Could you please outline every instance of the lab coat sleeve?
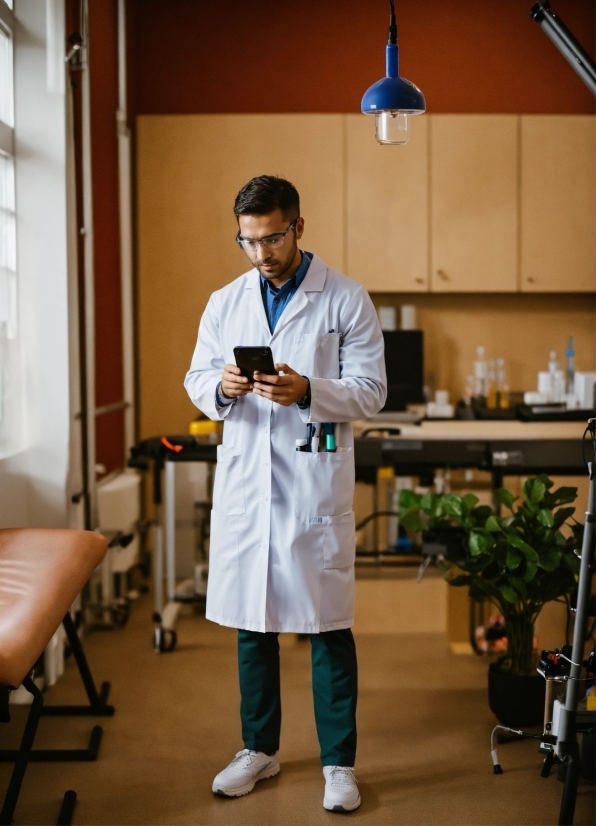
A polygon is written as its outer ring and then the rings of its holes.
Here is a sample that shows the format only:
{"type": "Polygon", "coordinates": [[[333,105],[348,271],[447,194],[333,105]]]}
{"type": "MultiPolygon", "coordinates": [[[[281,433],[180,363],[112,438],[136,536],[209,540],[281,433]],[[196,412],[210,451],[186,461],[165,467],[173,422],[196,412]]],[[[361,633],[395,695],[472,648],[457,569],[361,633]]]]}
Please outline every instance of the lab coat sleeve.
{"type": "Polygon", "coordinates": [[[387,389],[383,338],[375,309],[367,292],[362,286],[350,298],[340,320],[340,328],[343,338],[339,351],[340,379],[330,379],[310,377],[311,393],[311,404],[309,409],[299,412],[304,422],[349,422],[375,415],[385,404],[387,389]]]}
{"type": "Polygon", "coordinates": [[[233,403],[222,407],[216,402],[216,389],[221,379],[225,363],[222,346],[220,341],[218,296],[215,292],[210,298],[200,323],[197,342],[193,355],[190,367],[185,379],[184,385],[192,402],[206,415],[213,420],[223,420],[237,404],[233,403]]]}

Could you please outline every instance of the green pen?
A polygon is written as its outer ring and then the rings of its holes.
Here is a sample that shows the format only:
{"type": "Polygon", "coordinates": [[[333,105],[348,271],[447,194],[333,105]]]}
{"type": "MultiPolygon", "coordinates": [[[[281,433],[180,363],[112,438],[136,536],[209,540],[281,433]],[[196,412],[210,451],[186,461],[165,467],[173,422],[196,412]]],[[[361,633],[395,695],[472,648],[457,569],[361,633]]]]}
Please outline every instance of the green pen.
{"type": "Polygon", "coordinates": [[[332,423],[323,423],[323,428],[325,435],[325,444],[327,452],[336,452],[336,445],[334,433],[334,429],[335,425],[332,423]]]}

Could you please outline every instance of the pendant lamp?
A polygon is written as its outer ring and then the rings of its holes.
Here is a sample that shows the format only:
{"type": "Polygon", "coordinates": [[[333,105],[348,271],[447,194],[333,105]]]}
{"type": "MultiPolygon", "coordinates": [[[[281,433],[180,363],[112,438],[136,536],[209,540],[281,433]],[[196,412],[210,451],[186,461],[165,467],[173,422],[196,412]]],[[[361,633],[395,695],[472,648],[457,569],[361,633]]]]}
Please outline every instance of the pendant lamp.
{"type": "Polygon", "coordinates": [[[372,85],[365,93],[362,99],[361,110],[364,115],[375,115],[375,137],[380,144],[403,145],[408,142],[410,129],[409,119],[411,115],[423,114],[426,109],[425,99],[420,89],[412,83],[399,75],[399,54],[397,42],[397,29],[394,5],[394,0],[390,0],[390,10],[389,40],[386,49],[386,76],[372,85]]]}

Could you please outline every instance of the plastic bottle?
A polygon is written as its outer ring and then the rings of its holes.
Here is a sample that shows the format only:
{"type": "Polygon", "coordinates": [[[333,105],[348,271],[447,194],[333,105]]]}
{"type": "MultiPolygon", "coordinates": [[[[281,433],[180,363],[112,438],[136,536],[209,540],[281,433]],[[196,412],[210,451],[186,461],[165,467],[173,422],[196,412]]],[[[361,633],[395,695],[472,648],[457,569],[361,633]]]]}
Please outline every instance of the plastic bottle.
{"type": "Polygon", "coordinates": [[[509,408],[509,390],[506,380],[505,363],[503,358],[497,358],[496,363],[496,383],[497,407],[503,409],[509,408]]]}
{"type": "Polygon", "coordinates": [[[567,360],[565,381],[565,393],[570,395],[574,394],[575,372],[574,359],[575,355],[574,346],[574,338],[571,334],[568,339],[568,344],[565,353],[567,360]]]}
{"type": "Polygon", "coordinates": [[[559,365],[556,359],[556,351],[550,351],[549,355],[548,370],[551,375],[551,378],[554,378],[554,374],[559,370],[559,365]]]}
{"type": "Polygon", "coordinates": [[[487,397],[487,408],[494,409],[498,406],[497,399],[497,391],[495,367],[495,361],[490,359],[487,363],[487,387],[486,391],[487,397]]]}
{"type": "Polygon", "coordinates": [[[548,368],[550,380],[550,401],[554,403],[558,403],[562,401],[565,393],[565,375],[563,370],[561,369],[557,360],[556,360],[556,351],[550,351],[549,358],[548,368]]]}
{"type": "Polygon", "coordinates": [[[474,382],[474,398],[478,401],[485,402],[487,395],[487,364],[485,358],[485,348],[482,346],[477,346],[477,359],[473,362],[474,382]]]}

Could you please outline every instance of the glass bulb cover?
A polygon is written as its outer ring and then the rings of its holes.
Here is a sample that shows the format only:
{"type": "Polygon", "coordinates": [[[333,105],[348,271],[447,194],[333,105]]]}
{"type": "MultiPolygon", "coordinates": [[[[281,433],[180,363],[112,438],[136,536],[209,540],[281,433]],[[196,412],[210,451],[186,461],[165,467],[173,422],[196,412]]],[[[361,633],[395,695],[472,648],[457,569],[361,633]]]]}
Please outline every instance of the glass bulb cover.
{"type": "Polygon", "coordinates": [[[409,114],[398,110],[387,110],[379,112],[375,116],[375,135],[376,139],[380,144],[389,145],[404,145],[408,143],[410,135],[410,118],[409,114]]]}

